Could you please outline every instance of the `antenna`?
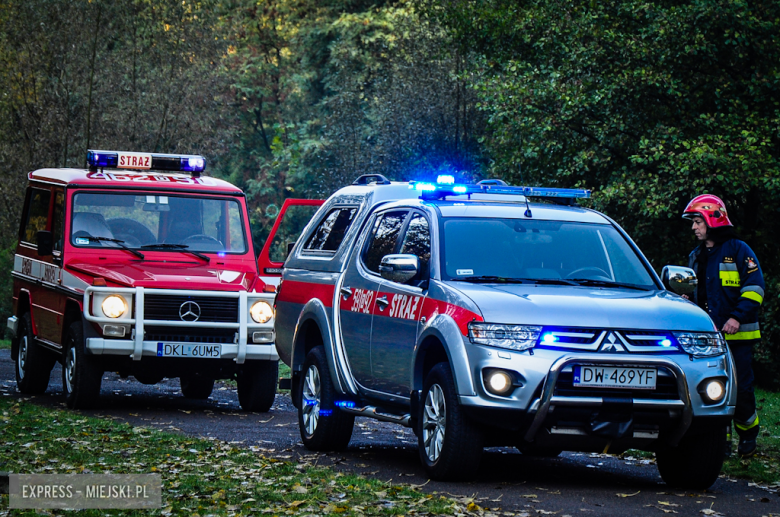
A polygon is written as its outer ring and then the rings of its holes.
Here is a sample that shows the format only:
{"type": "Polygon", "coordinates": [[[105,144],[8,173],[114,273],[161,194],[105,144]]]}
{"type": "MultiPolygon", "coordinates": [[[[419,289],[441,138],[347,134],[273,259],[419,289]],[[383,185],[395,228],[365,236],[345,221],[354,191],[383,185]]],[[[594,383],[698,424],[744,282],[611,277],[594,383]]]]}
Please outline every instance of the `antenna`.
{"type": "MultiPolygon", "coordinates": [[[[532,218],[532,214],[529,203],[529,197],[526,193],[524,196],[526,204],[526,211],[524,212],[524,216],[530,218],[532,218]]],[[[522,172],[522,165],[518,163],[519,177],[520,175],[521,184],[524,184],[522,172]]]]}

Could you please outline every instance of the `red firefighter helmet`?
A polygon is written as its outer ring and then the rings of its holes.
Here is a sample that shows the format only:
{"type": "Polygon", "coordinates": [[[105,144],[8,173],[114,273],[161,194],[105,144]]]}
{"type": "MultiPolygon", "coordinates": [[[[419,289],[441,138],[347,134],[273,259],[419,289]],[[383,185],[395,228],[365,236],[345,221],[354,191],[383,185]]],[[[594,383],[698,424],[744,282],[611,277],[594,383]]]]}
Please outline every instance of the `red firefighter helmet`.
{"type": "Polygon", "coordinates": [[[713,228],[729,226],[733,226],[728,217],[724,202],[716,196],[708,194],[704,194],[696,197],[689,202],[682,215],[683,218],[691,219],[696,216],[702,217],[705,221],[708,227],[713,228]]]}

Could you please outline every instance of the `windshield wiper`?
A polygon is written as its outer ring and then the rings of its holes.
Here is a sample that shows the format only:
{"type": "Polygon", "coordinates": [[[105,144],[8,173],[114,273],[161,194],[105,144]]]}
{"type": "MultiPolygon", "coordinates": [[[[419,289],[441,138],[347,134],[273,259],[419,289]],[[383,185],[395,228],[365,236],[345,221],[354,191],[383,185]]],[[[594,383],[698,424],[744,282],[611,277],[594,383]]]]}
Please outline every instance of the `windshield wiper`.
{"type": "Polygon", "coordinates": [[[568,280],[547,278],[548,279],[521,278],[492,276],[474,276],[470,277],[452,279],[458,281],[463,281],[473,283],[512,283],[523,284],[527,283],[557,285],[579,285],[576,283],[568,280]]]}
{"type": "Polygon", "coordinates": [[[647,291],[652,290],[645,287],[642,287],[634,284],[630,284],[618,282],[598,280],[592,279],[576,279],[570,279],[580,285],[593,286],[614,287],[631,289],[647,291]]]}
{"type": "Polygon", "coordinates": [[[188,245],[179,244],[163,243],[155,243],[141,246],[142,249],[166,249],[176,251],[180,251],[189,253],[209,263],[210,263],[210,258],[207,256],[196,251],[190,250],[188,249],[188,245]]]}
{"type": "Polygon", "coordinates": [[[90,236],[86,236],[87,239],[95,241],[104,242],[111,242],[117,244],[120,248],[129,252],[137,256],[141,259],[145,259],[145,256],[140,252],[134,249],[127,247],[124,243],[125,241],[113,238],[90,236]]]}

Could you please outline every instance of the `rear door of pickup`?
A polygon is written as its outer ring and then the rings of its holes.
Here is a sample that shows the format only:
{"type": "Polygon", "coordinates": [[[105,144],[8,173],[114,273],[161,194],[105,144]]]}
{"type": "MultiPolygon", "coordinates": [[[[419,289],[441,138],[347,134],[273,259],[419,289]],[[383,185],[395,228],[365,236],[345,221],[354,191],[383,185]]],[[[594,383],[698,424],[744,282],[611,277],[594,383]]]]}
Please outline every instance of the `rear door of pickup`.
{"type": "Polygon", "coordinates": [[[264,244],[258,259],[258,266],[260,277],[267,285],[278,286],[281,279],[283,265],[291,248],[300,236],[305,227],[325,200],[287,199],[283,204],[277,216],[274,224],[264,244]]]}

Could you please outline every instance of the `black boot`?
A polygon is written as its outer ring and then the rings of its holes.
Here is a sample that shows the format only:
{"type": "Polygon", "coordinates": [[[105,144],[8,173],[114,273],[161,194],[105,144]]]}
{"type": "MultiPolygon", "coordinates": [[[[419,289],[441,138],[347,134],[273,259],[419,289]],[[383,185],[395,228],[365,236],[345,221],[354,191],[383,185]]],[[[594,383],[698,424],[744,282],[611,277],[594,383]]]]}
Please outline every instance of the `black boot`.
{"type": "Polygon", "coordinates": [[[757,450],[757,439],[759,432],[759,427],[757,424],[756,426],[746,431],[739,432],[740,437],[738,447],[738,453],[741,458],[748,458],[754,455],[757,450]]]}

